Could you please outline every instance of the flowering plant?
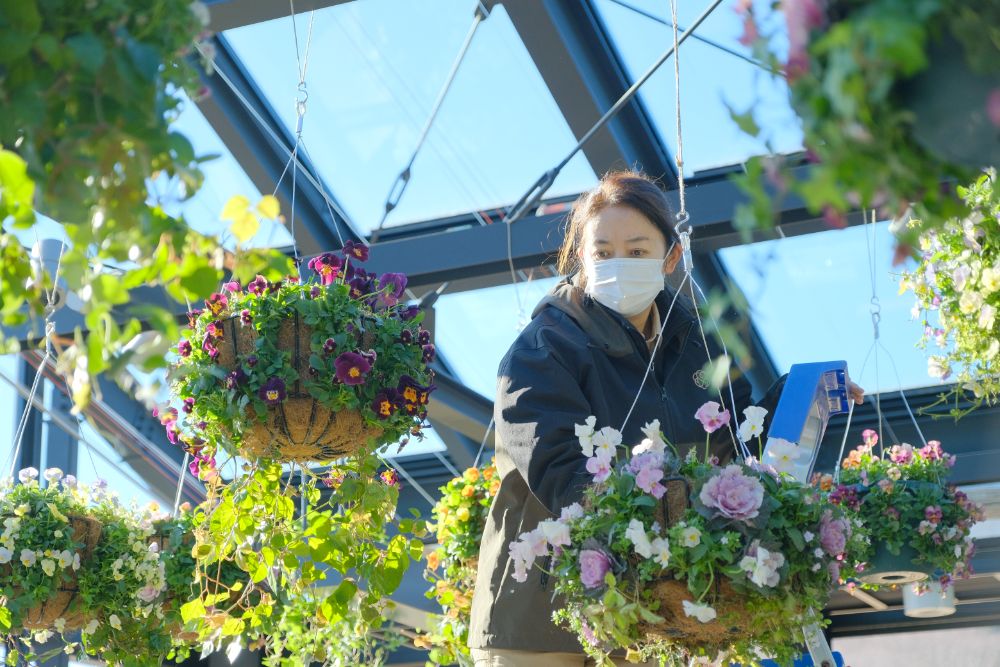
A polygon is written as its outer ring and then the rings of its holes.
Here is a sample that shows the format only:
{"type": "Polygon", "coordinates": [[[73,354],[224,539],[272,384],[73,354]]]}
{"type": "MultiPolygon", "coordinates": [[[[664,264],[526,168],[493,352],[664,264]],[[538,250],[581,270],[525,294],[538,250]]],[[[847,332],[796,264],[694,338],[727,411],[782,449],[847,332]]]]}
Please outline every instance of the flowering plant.
{"type": "MultiPolygon", "coordinates": [[[[921,257],[918,267],[904,276],[900,288],[912,290],[917,298],[913,316],[923,315],[924,336],[921,342],[925,346],[932,342],[942,351],[929,358],[928,369],[930,376],[946,380],[955,374],[957,382],[954,392],[971,392],[979,404],[984,400],[993,403],[1000,397],[1000,320],[996,317],[1000,303],[1000,190],[995,187],[997,175],[994,169],[982,175],[969,188],[959,187],[958,191],[972,212],[967,217],[950,219],[938,229],[928,231],[919,238],[921,257]],[[931,313],[936,314],[936,322],[931,320],[931,313]]],[[[956,418],[963,413],[956,409],[953,413],[956,418]]]]}
{"type": "Polygon", "coordinates": [[[441,488],[442,495],[433,509],[433,518],[439,547],[428,555],[425,578],[434,585],[425,595],[436,600],[443,610],[436,629],[418,639],[419,645],[430,648],[430,660],[437,664],[472,664],[468,648],[468,632],[472,595],[475,586],[479,549],[490,505],[499,488],[496,465],[492,462],[483,468],[469,468],[441,488]]]}
{"type": "MultiPolygon", "coordinates": [[[[3,523],[3,530],[0,534],[0,588],[6,601],[0,608],[0,631],[17,633],[27,624],[37,627],[52,622],[56,628],[65,623],[63,617],[40,619],[39,609],[58,596],[63,585],[75,581],[100,532],[100,525],[95,523],[88,531],[85,521],[77,530],[77,522],[87,517],[89,499],[86,489],[77,484],[74,476],[64,476],[60,470],[54,468],[44,471],[45,486],[40,485],[38,469],[26,468],[19,472],[19,485],[9,478],[0,482],[0,519],[3,523]]],[[[70,599],[68,605],[62,603],[54,613],[71,612],[78,616],[79,599],[70,599]]]]}
{"type": "Polygon", "coordinates": [[[42,644],[55,634],[61,635],[65,645],[58,650],[84,658],[89,655],[126,667],[137,667],[159,661],[169,653],[173,638],[163,621],[162,598],[167,588],[166,569],[157,544],[149,542],[155,520],[161,516],[155,504],[144,508],[123,505],[101,479],[88,487],[55,468],[44,471],[48,486],[40,488],[37,470],[29,468],[20,472],[21,485],[5,487],[0,504],[4,515],[11,511],[10,521],[5,519],[4,545],[0,558],[17,549],[19,562],[3,569],[4,591],[9,603],[0,614],[0,624],[30,647],[30,639],[42,644]],[[25,607],[36,607],[63,590],[72,590],[71,597],[48,614],[43,610],[37,619],[24,616],[25,607]],[[97,528],[90,543],[82,546],[73,535],[80,532],[73,524],[84,519],[97,528]]]}
{"type": "MultiPolygon", "coordinates": [[[[941,92],[914,87],[917,76],[939,76],[934,66],[949,67],[948,53],[958,51],[955,60],[983,79],[1000,74],[1000,51],[992,29],[1000,20],[1000,10],[992,0],[928,0],[915,4],[889,0],[783,0],[779,3],[759,3],[743,0],[737,4],[745,19],[741,43],[752,48],[754,57],[787,81],[792,106],[802,122],[808,169],[793,169],[798,161],[775,155],[752,159],[734,180],[750,197],[734,212],[734,225],[748,232],[758,226],[770,226],[781,199],[798,195],[812,212],[821,213],[833,226],[843,226],[850,210],[878,208],[888,217],[900,216],[913,204],[924,222],[934,227],[963,209],[961,200],[941,185],[942,179],[968,180],[980,165],[976,158],[989,152],[966,135],[960,141],[980,149],[976,156],[965,156],[957,148],[960,133],[974,127],[985,142],[995,142],[995,130],[1000,124],[1000,92],[994,88],[967,94],[962,104],[946,107],[957,129],[944,146],[931,110],[923,117],[921,96],[937,96],[941,92]],[[780,4],[786,28],[776,10],[780,4]]],[[[759,139],[772,151],[771,138],[757,125],[752,109],[732,116],[743,131],[759,139]]]]}
{"type": "Polygon", "coordinates": [[[834,487],[829,479],[823,481],[830,488],[829,499],[859,519],[870,533],[870,545],[852,552],[849,564],[860,577],[866,570],[865,562],[871,559],[880,547],[895,555],[910,548],[916,553],[908,569],[916,567],[940,578],[942,585],[946,585],[955,577],[965,577],[971,574],[970,560],[976,548],[969,532],[975,522],[982,519],[982,510],[961,491],[945,483],[955,457],[944,452],[939,441],[930,441],[920,449],[904,443],[876,451],[879,438],[873,430],[863,432],[864,443],[850,453],[841,465],[840,483],[834,487]]]}
{"type": "Polygon", "coordinates": [[[189,313],[189,328],[177,347],[177,360],[172,372],[174,395],[180,404],[163,412],[161,419],[171,440],[180,443],[196,458],[192,469],[203,475],[212,475],[218,450],[231,455],[238,452],[246,430],[255,422],[265,422],[269,409],[281,407],[295,392],[304,393],[332,412],[356,410],[379,442],[392,442],[409,432],[419,433],[432,385],[427,365],[436,355],[429,333],[420,326],[423,315],[416,306],[406,306],[400,301],[406,285],[405,275],[392,273],[376,276],[360,267],[370,252],[364,245],[348,242],[340,255],[326,253],[308,261],[311,277],[301,282],[295,275],[276,283],[259,276],[244,287],[234,280],[206,300],[204,308],[189,313]],[[284,322],[300,321],[311,334],[306,349],[284,350],[279,340],[284,322]],[[248,349],[241,348],[243,335],[253,343],[248,349]],[[296,354],[309,360],[300,364],[296,354]]]}
{"type": "MultiPolygon", "coordinates": [[[[594,417],[576,428],[594,483],[584,491],[582,502],[563,508],[560,518],[544,521],[534,530],[524,534],[509,547],[516,579],[525,580],[529,566],[540,556],[549,556],[556,592],[566,599],[554,618],[577,633],[586,652],[601,664],[610,664],[609,651],[624,648],[634,657],[684,665],[693,657],[727,659],[756,664],[757,655],[769,655],[790,663],[802,638],[797,628],[816,621],[837,579],[844,556],[861,538],[860,531],[844,517],[843,511],[824,501],[818,491],[753,460],[722,465],[707,453],[700,459],[692,449],[682,461],[655,421],[642,428],[646,438],[629,453],[621,451],[622,434],[608,426],[596,431],[594,417]]],[[[708,433],[728,423],[728,414],[710,403],[697,412],[708,433]]],[[[743,423],[742,433],[760,432],[756,425],[743,423]]],[[[747,417],[762,420],[763,412],[755,408],[747,417]]]]}

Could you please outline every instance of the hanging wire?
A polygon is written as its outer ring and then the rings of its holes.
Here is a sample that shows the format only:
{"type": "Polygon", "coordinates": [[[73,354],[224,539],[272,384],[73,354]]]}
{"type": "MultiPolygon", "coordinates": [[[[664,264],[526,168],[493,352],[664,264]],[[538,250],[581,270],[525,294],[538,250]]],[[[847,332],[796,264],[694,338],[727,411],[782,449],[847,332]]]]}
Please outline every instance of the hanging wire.
{"type": "MultiPolygon", "coordinates": [[[[699,35],[693,34],[692,38],[718,50],[744,61],[769,73],[777,75],[784,75],[783,71],[773,69],[762,62],[746,55],[721,43],[699,35]]],[[[682,26],[677,26],[676,17],[674,18],[673,23],[666,21],[651,13],[621,0],[608,0],[623,8],[631,11],[652,21],[669,27],[675,26],[682,31],[686,29],[682,26]]]]}
{"type": "Polygon", "coordinates": [[[465,38],[443,86],[439,92],[431,111],[422,129],[416,145],[406,165],[399,174],[391,187],[386,199],[382,216],[377,226],[373,231],[370,238],[372,245],[377,242],[389,215],[398,205],[410,181],[412,167],[429,133],[435,119],[447,95],[470,46],[477,29],[484,19],[488,17],[488,12],[481,2],[477,2],[474,14],[474,20],[465,38]]]}
{"type": "MultiPolygon", "coordinates": [[[[335,229],[342,246],[344,242],[340,227],[336,222],[338,216],[343,221],[353,230],[353,225],[347,215],[327,192],[325,185],[321,184],[311,172],[305,168],[285,143],[285,139],[278,134],[253,106],[238,87],[233,82],[221,69],[217,68],[214,71],[246,110],[273,142],[296,167],[302,170],[303,176],[316,190],[323,198],[332,217],[335,229]],[[335,217],[332,211],[336,211],[335,217]]],[[[196,43],[195,47],[203,57],[210,57],[202,46],[196,43]]],[[[304,155],[308,158],[308,148],[303,144],[304,155]]]]}
{"type": "Polygon", "coordinates": [[[677,226],[678,230],[688,223],[689,217],[686,207],[686,191],[684,177],[682,118],[681,110],[680,65],[679,38],[677,20],[677,5],[676,0],[670,0],[672,19],[674,77],[675,89],[675,106],[677,150],[675,157],[678,175],[679,210],[677,214],[677,226]]]}
{"type": "Polygon", "coordinates": [[[448,469],[450,473],[456,477],[460,476],[461,474],[454,465],[450,462],[446,456],[442,455],[442,453],[438,451],[435,451],[434,454],[437,459],[448,469]]]}
{"type": "Polygon", "coordinates": [[[490,435],[495,425],[495,416],[492,415],[483,437],[480,447],[474,460],[473,468],[474,467],[478,468],[480,463],[481,458],[490,435]]]}
{"type": "MultiPolygon", "coordinates": [[[[43,288],[46,298],[44,326],[45,336],[45,352],[34,378],[26,401],[24,410],[14,435],[14,447],[11,454],[8,476],[12,478],[17,465],[23,438],[43,372],[43,368],[53,356],[53,338],[55,334],[55,326],[52,318],[57,306],[59,276],[63,256],[67,247],[65,243],[61,243],[55,271],[52,278],[52,289],[43,288]]],[[[41,249],[41,243],[38,239],[36,227],[36,244],[39,249],[39,282],[41,279],[42,264],[41,249]]]]}
{"type": "Polygon", "coordinates": [[[526,212],[534,207],[544,194],[552,185],[561,171],[592,137],[596,133],[604,127],[635,95],[639,89],[658,69],[679,48],[722,2],[722,0],[712,0],[709,5],[693,23],[659,59],[647,70],[583,136],[565,158],[554,167],[543,174],[519,200],[507,210],[506,221],[511,224],[524,216],[526,212]]]}

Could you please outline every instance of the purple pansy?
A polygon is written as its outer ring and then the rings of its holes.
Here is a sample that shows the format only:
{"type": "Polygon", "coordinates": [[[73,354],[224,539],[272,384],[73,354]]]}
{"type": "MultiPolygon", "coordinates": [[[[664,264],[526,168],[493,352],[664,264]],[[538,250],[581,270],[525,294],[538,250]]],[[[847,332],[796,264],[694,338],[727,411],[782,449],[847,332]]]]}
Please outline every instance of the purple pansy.
{"type": "Polygon", "coordinates": [[[258,356],[251,354],[246,358],[246,362],[248,366],[252,368],[256,366],[258,362],[258,356]]]}
{"type": "Polygon", "coordinates": [[[400,335],[400,341],[404,344],[411,344],[413,341],[413,337],[412,332],[408,329],[404,329],[400,335]]]}
{"type": "Polygon", "coordinates": [[[371,370],[371,365],[362,355],[354,352],[344,352],[335,359],[334,363],[338,380],[347,385],[359,385],[365,382],[367,373],[371,370]]]}
{"type": "Polygon", "coordinates": [[[342,252],[345,257],[357,262],[366,262],[369,258],[369,248],[362,243],[349,240],[343,245],[342,252]]]}
{"type": "Polygon", "coordinates": [[[436,354],[435,346],[432,344],[427,344],[422,347],[422,360],[426,363],[430,363],[434,361],[436,354]]]}
{"type": "Polygon", "coordinates": [[[285,383],[281,378],[275,377],[270,377],[260,388],[258,393],[260,398],[267,404],[273,406],[282,402],[286,397],[286,387],[285,383]]]}
{"type": "Polygon", "coordinates": [[[195,399],[190,397],[183,399],[182,411],[189,415],[193,411],[195,403],[195,399]]]}
{"type": "Polygon", "coordinates": [[[399,273],[386,273],[379,276],[378,283],[380,294],[378,300],[378,304],[385,308],[397,305],[407,285],[407,278],[405,274],[399,273]]]}
{"type": "Polygon", "coordinates": [[[389,388],[384,388],[376,396],[372,404],[372,408],[376,415],[380,419],[387,419],[394,415],[398,409],[401,402],[401,398],[399,394],[395,389],[389,388]]]}
{"type": "Polygon", "coordinates": [[[321,284],[326,285],[333,284],[340,274],[343,264],[343,260],[331,253],[325,253],[311,259],[307,264],[308,268],[316,273],[319,277],[321,284]]]}
{"type": "Polygon", "coordinates": [[[246,381],[247,377],[246,373],[242,369],[238,368],[226,375],[226,387],[230,390],[235,390],[246,381]]]}
{"type": "Polygon", "coordinates": [[[323,348],[324,353],[328,354],[332,354],[336,350],[337,346],[336,341],[332,338],[328,338],[324,341],[323,348]]]}
{"type": "Polygon", "coordinates": [[[207,336],[206,337],[203,342],[202,347],[203,350],[213,361],[216,360],[219,355],[219,350],[215,346],[212,341],[211,337],[207,336]]]}
{"type": "Polygon", "coordinates": [[[228,299],[224,294],[216,292],[211,295],[206,301],[206,307],[214,316],[218,316],[228,305],[228,299]]]}
{"type": "Polygon", "coordinates": [[[252,317],[250,311],[247,309],[242,309],[240,315],[241,321],[243,325],[250,325],[252,322],[252,317]]]}
{"type": "Polygon", "coordinates": [[[250,282],[247,287],[247,291],[252,294],[259,295],[263,294],[267,290],[268,282],[263,276],[258,274],[253,281],[250,282]]]}
{"type": "Polygon", "coordinates": [[[192,346],[189,340],[182,340],[178,345],[178,354],[183,358],[189,357],[192,352],[192,346]]]}
{"type": "Polygon", "coordinates": [[[404,308],[399,312],[400,316],[403,321],[409,321],[415,318],[420,312],[420,306],[413,304],[415,305],[410,305],[404,308]]]}
{"type": "Polygon", "coordinates": [[[428,330],[421,328],[418,333],[417,340],[420,345],[426,345],[431,342],[430,333],[428,330]]]}

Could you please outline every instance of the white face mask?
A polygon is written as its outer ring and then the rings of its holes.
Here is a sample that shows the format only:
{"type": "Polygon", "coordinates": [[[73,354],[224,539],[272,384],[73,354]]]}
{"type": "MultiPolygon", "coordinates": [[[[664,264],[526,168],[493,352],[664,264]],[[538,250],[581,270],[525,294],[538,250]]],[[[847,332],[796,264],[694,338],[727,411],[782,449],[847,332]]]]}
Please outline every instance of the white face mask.
{"type": "Polygon", "coordinates": [[[663,259],[615,258],[617,259],[591,260],[586,263],[587,280],[586,293],[599,302],[627,317],[639,314],[652,304],[657,295],[664,289],[663,259]]]}

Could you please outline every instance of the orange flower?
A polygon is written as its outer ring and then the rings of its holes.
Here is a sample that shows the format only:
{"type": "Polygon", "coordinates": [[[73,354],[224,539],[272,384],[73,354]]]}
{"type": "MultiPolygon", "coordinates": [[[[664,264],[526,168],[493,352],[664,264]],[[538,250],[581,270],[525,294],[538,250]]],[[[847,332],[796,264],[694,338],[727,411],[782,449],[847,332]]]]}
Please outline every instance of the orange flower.
{"type": "Polygon", "coordinates": [[[435,570],[439,567],[440,563],[440,554],[438,550],[434,550],[427,557],[427,565],[429,570],[435,570]]]}
{"type": "Polygon", "coordinates": [[[492,497],[496,495],[499,489],[500,485],[500,480],[494,480],[490,486],[489,493],[492,497]]]}
{"type": "Polygon", "coordinates": [[[475,495],[476,489],[472,486],[467,486],[463,488],[461,495],[465,498],[470,498],[475,495]]]}
{"type": "Polygon", "coordinates": [[[492,465],[484,469],[482,473],[483,477],[487,480],[491,480],[496,473],[496,467],[492,465]]]}
{"type": "Polygon", "coordinates": [[[464,476],[465,480],[470,483],[476,482],[479,478],[480,473],[478,469],[473,467],[466,470],[464,476]]]}
{"type": "Polygon", "coordinates": [[[845,469],[855,468],[860,466],[862,461],[862,453],[856,449],[851,451],[847,459],[846,458],[841,466],[845,469]]]}

